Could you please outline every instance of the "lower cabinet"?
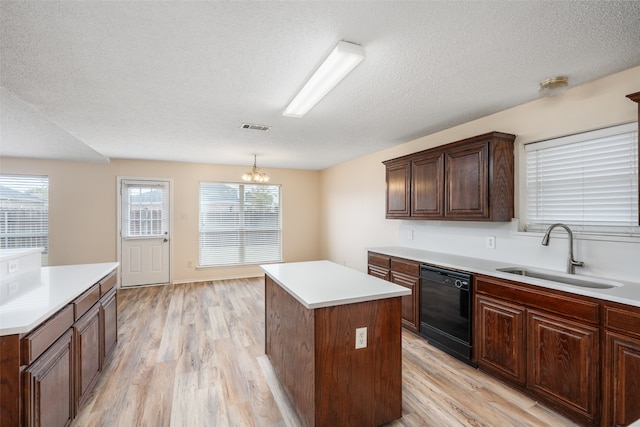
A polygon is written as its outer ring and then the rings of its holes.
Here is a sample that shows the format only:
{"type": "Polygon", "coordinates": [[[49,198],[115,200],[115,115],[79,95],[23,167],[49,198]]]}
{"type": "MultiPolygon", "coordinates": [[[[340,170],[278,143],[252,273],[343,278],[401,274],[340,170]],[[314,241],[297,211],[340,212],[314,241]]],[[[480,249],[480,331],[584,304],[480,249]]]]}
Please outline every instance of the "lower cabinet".
{"type": "Polygon", "coordinates": [[[390,281],[395,284],[399,285],[411,290],[411,294],[401,298],[402,302],[402,323],[405,328],[415,333],[419,333],[420,325],[419,314],[420,306],[419,308],[420,263],[400,258],[392,257],[390,261],[390,281]]]}
{"type": "Polygon", "coordinates": [[[603,415],[603,425],[612,426],[626,426],[640,418],[640,308],[607,302],[603,307],[603,320],[604,326],[603,389],[604,404],[603,415]]]}
{"type": "Polygon", "coordinates": [[[103,338],[101,353],[103,365],[110,359],[113,354],[117,344],[117,306],[116,289],[112,288],[105,296],[101,298],[100,304],[101,316],[101,330],[103,338]]]}
{"type": "Polygon", "coordinates": [[[60,427],[70,425],[75,414],[74,397],[74,387],[73,334],[70,328],[34,362],[26,368],[23,374],[23,388],[24,424],[28,426],[35,426],[60,427]]]}
{"type": "Polygon", "coordinates": [[[605,399],[610,403],[605,406],[605,425],[614,426],[626,426],[640,418],[640,339],[636,339],[626,336],[611,332],[606,332],[606,347],[605,366],[609,366],[605,374],[606,379],[604,390],[605,399]]]}
{"type": "Polygon", "coordinates": [[[101,363],[101,334],[100,327],[101,323],[100,318],[100,304],[95,304],[90,310],[83,314],[81,318],[74,324],[74,334],[76,345],[75,349],[76,371],[76,383],[77,409],[83,404],[98,378],[102,368],[101,363]]]}
{"type": "Polygon", "coordinates": [[[402,324],[404,328],[415,333],[419,333],[420,324],[419,311],[419,303],[420,299],[419,292],[419,277],[420,263],[416,261],[370,252],[368,254],[368,274],[410,289],[412,293],[401,298],[402,302],[402,324]]]}
{"type": "Polygon", "coordinates": [[[596,300],[509,281],[477,275],[475,279],[475,306],[474,329],[476,360],[480,368],[511,383],[538,400],[554,408],[583,425],[597,425],[600,420],[600,387],[601,381],[599,311],[599,305],[596,300]]]}
{"type": "Polygon", "coordinates": [[[526,385],[527,355],[525,334],[526,316],[525,307],[482,295],[478,295],[476,299],[476,331],[475,348],[477,360],[484,370],[489,371],[495,375],[522,386],[526,385]]]}
{"type": "Polygon", "coordinates": [[[535,395],[557,407],[562,407],[563,412],[573,415],[576,420],[592,425],[597,421],[598,412],[599,358],[599,328],[533,310],[527,313],[527,352],[528,357],[527,388],[535,395]]]}
{"type": "Polygon", "coordinates": [[[114,353],[117,342],[117,297],[115,285],[115,271],[98,281],[75,299],[25,335],[17,334],[0,337],[0,427],[31,426],[61,427],[70,425],[79,408],[86,401],[104,368],[106,362],[114,353]]]}
{"type": "MultiPolygon", "coordinates": [[[[474,358],[480,369],[511,384],[523,392],[569,417],[581,425],[626,426],[640,419],[640,308],[478,274],[474,279],[473,337],[474,345],[474,358]]],[[[420,321],[419,298],[419,262],[376,253],[368,252],[368,273],[411,289],[413,294],[402,298],[402,325],[408,330],[419,332],[420,321]]]]}
{"type": "Polygon", "coordinates": [[[368,263],[367,270],[368,274],[379,278],[383,280],[390,281],[390,257],[385,255],[369,252],[368,255],[368,263]]]}

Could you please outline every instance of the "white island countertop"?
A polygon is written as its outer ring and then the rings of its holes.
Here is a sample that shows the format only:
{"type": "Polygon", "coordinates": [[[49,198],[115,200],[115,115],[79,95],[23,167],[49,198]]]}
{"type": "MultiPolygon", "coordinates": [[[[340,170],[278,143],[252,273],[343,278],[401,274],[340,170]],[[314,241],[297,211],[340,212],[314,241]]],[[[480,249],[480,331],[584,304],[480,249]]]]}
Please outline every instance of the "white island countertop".
{"type": "Polygon", "coordinates": [[[304,306],[309,309],[313,309],[375,300],[410,295],[411,291],[406,288],[343,266],[329,261],[316,261],[260,265],[264,272],[269,276],[304,306]]]}
{"type": "Polygon", "coordinates": [[[69,303],[120,265],[116,261],[106,263],[86,264],[46,267],[42,267],[38,275],[19,278],[15,284],[15,293],[8,297],[4,296],[0,301],[0,336],[28,333],[49,317],[69,303]]]}

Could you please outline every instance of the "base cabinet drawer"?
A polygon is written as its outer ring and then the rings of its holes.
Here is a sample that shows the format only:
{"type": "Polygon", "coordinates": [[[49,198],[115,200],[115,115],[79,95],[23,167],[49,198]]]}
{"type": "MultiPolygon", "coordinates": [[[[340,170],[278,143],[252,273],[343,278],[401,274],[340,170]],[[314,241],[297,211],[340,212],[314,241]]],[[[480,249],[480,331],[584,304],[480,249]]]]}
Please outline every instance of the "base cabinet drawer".
{"type": "Polygon", "coordinates": [[[73,345],[73,334],[70,328],[55,343],[24,371],[23,378],[24,387],[23,391],[24,405],[24,420],[26,426],[43,427],[61,427],[70,425],[74,416],[73,345]]]}

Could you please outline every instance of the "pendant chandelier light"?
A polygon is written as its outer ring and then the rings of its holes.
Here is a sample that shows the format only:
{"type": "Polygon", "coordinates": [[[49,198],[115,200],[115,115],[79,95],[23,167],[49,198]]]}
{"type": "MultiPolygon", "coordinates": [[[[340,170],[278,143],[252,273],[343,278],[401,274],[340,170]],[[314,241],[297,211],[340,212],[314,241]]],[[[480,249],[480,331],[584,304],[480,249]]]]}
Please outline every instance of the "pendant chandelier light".
{"type": "Polygon", "coordinates": [[[254,163],[251,171],[247,172],[242,175],[242,180],[249,182],[255,182],[259,183],[268,182],[270,178],[266,173],[260,171],[260,170],[256,165],[256,154],[254,154],[254,163]]]}

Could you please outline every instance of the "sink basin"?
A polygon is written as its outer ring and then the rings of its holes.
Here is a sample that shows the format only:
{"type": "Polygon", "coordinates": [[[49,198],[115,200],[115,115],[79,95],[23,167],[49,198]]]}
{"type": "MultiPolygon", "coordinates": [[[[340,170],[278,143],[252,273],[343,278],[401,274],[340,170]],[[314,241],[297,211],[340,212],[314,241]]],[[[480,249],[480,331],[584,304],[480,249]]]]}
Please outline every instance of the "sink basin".
{"type": "Polygon", "coordinates": [[[499,268],[497,271],[551,281],[573,286],[596,289],[608,289],[623,286],[622,283],[602,279],[598,279],[581,276],[577,276],[565,274],[527,268],[515,267],[510,267],[506,268],[499,268]]]}

